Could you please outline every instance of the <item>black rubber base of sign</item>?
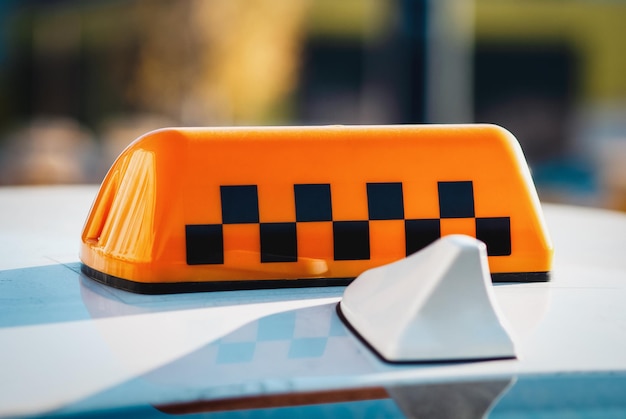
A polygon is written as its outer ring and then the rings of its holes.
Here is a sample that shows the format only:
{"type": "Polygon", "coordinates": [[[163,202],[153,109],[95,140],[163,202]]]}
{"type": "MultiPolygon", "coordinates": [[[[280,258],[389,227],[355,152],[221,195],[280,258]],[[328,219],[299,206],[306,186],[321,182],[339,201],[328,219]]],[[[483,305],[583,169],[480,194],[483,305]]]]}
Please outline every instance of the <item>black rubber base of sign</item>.
{"type": "MultiPolygon", "coordinates": [[[[81,263],[81,272],[88,277],[98,282],[123,290],[141,294],[152,294],[150,295],[217,291],[229,291],[263,289],[341,286],[347,285],[355,278],[327,278],[276,280],[253,280],[197,282],[151,283],[138,282],[103,273],[81,263]]],[[[492,281],[500,283],[505,282],[545,282],[549,280],[549,272],[531,272],[529,273],[500,273],[492,274],[492,281]]]]}
{"type": "Polygon", "coordinates": [[[98,282],[123,290],[141,294],[153,294],[151,295],[219,291],[229,291],[284,288],[318,287],[333,286],[344,286],[350,283],[354,278],[327,278],[305,279],[283,280],[251,280],[196,282],[156,283],[147,283],[132,281],[107,274],[96,270],[84,264],[81,264],[81,270],[84,275],[98,282]]]}

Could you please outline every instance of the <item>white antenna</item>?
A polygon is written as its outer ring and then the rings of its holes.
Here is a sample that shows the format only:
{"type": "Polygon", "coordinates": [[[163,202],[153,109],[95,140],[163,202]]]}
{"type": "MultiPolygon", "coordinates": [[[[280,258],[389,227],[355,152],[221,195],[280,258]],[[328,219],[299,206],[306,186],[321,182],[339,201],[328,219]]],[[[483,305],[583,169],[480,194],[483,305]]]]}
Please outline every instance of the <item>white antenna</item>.
{"type": "Polygon", "coordinates": [[[489,271],[485,244],[471,237],[462,235],[448,235],[405,259],[366,271],[347,287],[340,303],[340,312],[349,325],[384,359],[391,362],[416,362],[488,359],[516,357],[515,346],[496,307],[489,271]]]}

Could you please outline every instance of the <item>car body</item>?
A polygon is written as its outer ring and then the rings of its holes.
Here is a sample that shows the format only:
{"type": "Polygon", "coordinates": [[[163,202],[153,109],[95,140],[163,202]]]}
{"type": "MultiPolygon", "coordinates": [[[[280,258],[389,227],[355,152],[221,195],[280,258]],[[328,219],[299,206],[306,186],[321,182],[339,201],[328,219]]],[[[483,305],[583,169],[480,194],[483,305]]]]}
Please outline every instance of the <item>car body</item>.
{"type": "Polygon", "coordinates": [[[496,300],[517,342],[519,356],[515,359],[394,365],[383,362],[341,322],[335,310],[345,287],[248,290],[169,295],[139,295],[106,286],[82,275],[77,254],[81,228],[98,189],[92,186],[0,188],[0,302],[0,416],[104,416],[122,414],[143,417],[268,417],[369,416],[509,417],[532,416],[623,417],[626,413],[626,263],[626,215],[609,211],[554,205],[542,205],[556,250],[550,282],[493,284],[496,300]]]}

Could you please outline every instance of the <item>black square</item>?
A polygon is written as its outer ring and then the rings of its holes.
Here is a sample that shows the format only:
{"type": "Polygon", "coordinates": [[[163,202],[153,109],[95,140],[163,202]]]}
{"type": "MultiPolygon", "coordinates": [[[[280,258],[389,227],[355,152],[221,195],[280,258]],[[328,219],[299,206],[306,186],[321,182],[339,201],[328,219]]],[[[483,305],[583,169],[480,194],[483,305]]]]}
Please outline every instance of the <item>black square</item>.
{"type": "Polygon", "coordinates": [[[370,220],[391,220],[404,218],[404,211],[402,183],[367,183],[368,210],[370,220]]]}
{"type": "Polygon", "coordinates": [[[333,223],[334,256],[334,260],[366,260],[370,259],[369,221],[339,221],[333,223]]]}
{"type": "Polygon", "coordinates": [[[207,225],[185,225],[186,239],[186,260],[188,265],[215,264],[224,264],[223,237],[223,228],[221,224],[211,224],[207,225]]]}
{"type": "Polygon", "coordinates": [[[296,223],[260,223],[260,229],[261,251],[261,262],[297,262],[297,244],[296,223]]]}
{"type": "Polygon", "coordinates": [[[222,220],[224,224],[259,223],[258,197],[257,185],[245,185],[243,186],[220,186],[222,211],[222,220]]]}
{"type": "Polygon", "coordinates": [[[294,191],[296,210],[296,220],[299,222],[325,221],[332,221],[332,212],[330,188],[330,184],[295,184],[294,191]]]}
{"type": "Polygon", "coordinates": [[[473,186],[472,181],[460,181],[458,182],[438,182],[439,206],[441,218],[470,218],[474,217],[474,205],[473,186]]]}
{"type": "Polygon", "coordinates": [[[422,249],[440,238],[441,234],[440,223],[440,219],[413,219],[405,221],[405,226],[406,254],[407,256],[416,252],[422,249]]]}
{"type": "Polygon", "coordinates": [[[484,242],[487,247],[487,252],[489,256],[507,256],[511,254],[511,242],[510,217],[498,217],[496,218],[476,218],[476,238],[484,242]]]}

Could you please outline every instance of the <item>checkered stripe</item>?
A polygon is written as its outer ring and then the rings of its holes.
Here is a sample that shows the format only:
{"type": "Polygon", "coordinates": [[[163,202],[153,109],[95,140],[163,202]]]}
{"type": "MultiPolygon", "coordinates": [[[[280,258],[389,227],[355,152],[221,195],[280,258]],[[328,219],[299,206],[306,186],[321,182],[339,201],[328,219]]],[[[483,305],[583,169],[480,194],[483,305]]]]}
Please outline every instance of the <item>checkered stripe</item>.
{"type": "Polygon", "coordinates": [[[214,342],[208,353],[209,362],[218,365],[251,363],[260,360],[287,362],[292,361],[296,362],[303,359],[320,359],[326,356],[327,352],[337,345],[347,345],[348,335],[345,327],[331,309],[317,308],[289,311],[268,316],[248,324],[228,335],[214,342]]]}
{"type": "Polygon", "coordinates": [[[509,217],[475,217],[473,181],[438,182],[439,218],[425,219],[405,219],[402,182],[367,183],[368,220],[334,221],[333,216],[330,184],[294,184],[294,194],[296,221],[260,223],[257,185],[229,185],[220,187],[221,200],[222,224],[194,224],[185,226],[186,237],[187,263],[191,265],[224,264],[224,224],[258,224],[260,231],[260,263],[293,262],[298,261],[297,224],[311,222],[332,222],[334,261],[370,260],[370,223],[387,220],[404,220],[406,255],[414,253],[441,237],[441,221],[448,219],[474,219],[476,238],[486,243],[489,256],[506,256],[511,254],[511,233],[509,217]]]}

